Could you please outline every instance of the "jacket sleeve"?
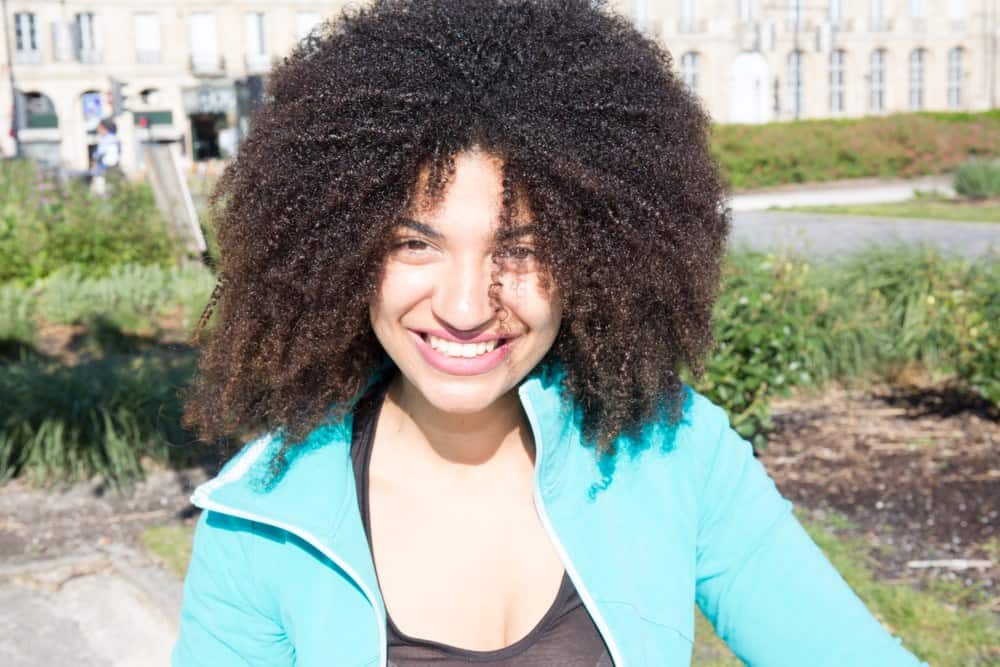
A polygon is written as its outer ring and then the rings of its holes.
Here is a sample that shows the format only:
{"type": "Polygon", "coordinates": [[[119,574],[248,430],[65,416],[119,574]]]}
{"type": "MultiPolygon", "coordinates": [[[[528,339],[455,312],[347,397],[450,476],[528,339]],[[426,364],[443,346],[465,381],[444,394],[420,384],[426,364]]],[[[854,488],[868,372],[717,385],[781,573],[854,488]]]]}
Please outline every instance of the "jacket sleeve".
{"type": "Polygon", "coordinates": [[[759,461],[753,457],[751,445],[732,429],[723,410],[699,396],[705,408],[706,433],[712,433],[698,444],[703,468],[696,555],[696,600],[700,608],[732,651],[750,667],[844,667],[916,667],[924,664],[901,646],[901,642],[882,627],[815,544],[793,514],[791,502],[783,498],[759,461]]]}
{"type": "Polygon", "coordinates": [[[214,512],[206,511],[201,514],[196,528],[191,560],[185,581],[179,636],[172,654],[172,667],[191,667],[200,666],[223,667],[257,665],[276,667],[294,664],[294,650],[274,610],[269,609],[254,578],[252,551],[254,535],[252,522],[214,512]]]}

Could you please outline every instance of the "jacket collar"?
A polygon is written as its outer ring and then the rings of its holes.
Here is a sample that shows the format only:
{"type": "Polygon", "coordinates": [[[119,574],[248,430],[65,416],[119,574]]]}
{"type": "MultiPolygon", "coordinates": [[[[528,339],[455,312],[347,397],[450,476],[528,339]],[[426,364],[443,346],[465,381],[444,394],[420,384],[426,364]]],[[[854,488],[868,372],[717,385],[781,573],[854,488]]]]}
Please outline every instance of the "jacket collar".
{"type": "MultiPolygon", "coordinates": [[[[282,443],[280,434],[266,434],[251,442],[221,470],[218,476],[195,489],[190,502],[201,508],[225,513],[278,527],[309,541],[312,545],[335,554],[351,565],[370,591],[378,591],[374,567],[356,501],[357,493],[350,453],[353,418],[349,411],[342,420],[319,427],[309,434],[303,443],[290,452],[283,473],[270,482],[270,462],[282,443]]],[[[569,442],[578,438],[574,408],[561,397],[561,372],[557,370],[536,370],[524,380],[518,389],[519,398],[529,419],[536,442],[536,480],[544,497],[552,495],[564,476],[560,474],[570,449],[569,442]]]]}

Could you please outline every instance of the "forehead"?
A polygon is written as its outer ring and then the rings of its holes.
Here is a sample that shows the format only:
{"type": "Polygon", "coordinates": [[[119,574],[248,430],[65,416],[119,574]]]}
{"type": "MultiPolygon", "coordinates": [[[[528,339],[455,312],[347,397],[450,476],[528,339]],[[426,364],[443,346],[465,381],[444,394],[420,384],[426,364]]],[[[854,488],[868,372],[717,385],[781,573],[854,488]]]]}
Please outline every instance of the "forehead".
{"type": "MultiPolygon", "coordinates": [[[[503,180],[503,162],[495,156],[475,149],[457,154],[454,158],[454,169],[447,175],[437,197],[429,197],[429,181],[432,171],[429,166],[425,166],[418,177],[412,205],[407,217],[411,220],[453,232],[462,231],[493,232],[499,225],[503,210],[504,185],[503,180]]],[[[516,204],[513,211],[512,222],[516,225],[526,223],[530,217],[526,198],[518,190],[513,193],[516,204]]]]}

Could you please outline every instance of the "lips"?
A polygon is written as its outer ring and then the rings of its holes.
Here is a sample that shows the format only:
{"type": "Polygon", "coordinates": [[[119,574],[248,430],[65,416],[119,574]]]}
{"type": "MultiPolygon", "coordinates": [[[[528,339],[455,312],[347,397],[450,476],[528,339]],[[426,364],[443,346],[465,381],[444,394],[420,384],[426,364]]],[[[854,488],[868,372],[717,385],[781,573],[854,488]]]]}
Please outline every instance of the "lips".
{"type": "Polygon", "coordinates": [[[410,335],[422,357],[436,370],[452,375],[477,375],[489,372],[498,366],[509,356],[511,348],[519,336],[500,337],[495,334],[484,334],[464,340],[457,340],[451,335],[437,335],[441,332],[407,330],[410,335]],[[475,352],[469,357],[470,351],[475,352]]]}

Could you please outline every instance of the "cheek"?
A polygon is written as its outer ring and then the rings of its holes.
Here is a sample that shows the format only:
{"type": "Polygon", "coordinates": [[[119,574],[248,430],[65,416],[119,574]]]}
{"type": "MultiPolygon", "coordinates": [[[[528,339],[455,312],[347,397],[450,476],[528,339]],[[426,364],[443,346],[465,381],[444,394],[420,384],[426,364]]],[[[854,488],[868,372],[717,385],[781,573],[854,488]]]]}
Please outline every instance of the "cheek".
{"type": "Polygon", "coordinates": [[[562,303],[559,292],[551,280],[542,282],[536,274],[528,276],[516,276],[508,282],[504,291],[504,304],[525,324],[540,333],[551,332],[553,337],[561,322],[562,310],[562,303]]]}

